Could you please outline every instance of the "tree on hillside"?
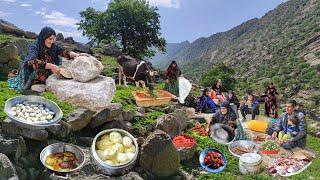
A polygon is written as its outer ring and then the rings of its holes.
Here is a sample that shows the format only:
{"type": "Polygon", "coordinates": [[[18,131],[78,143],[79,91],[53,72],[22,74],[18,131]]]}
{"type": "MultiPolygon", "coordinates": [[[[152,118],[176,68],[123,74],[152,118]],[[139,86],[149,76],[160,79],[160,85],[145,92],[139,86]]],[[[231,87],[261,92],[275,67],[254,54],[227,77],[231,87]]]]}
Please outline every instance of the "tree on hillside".
{"type": "Polygon", "coordinates": [[[219,79],[221,79],[223,86],[228,90],[232,90],[235,86],[236,81],[235,80],[232,76],[236,73],[235,72],[232,68],[227,67],[225,64],[221,63],[218,64],[210,71],[203,75],[201,81],[200,80],[201,85],[206,87],[210,87],[219,79]]]}
{"type": "Polygon", "coordinates": [[[165,39],[161,37],[160,29],[160,16],[157,8],[149,5],[149,3],[144,0],[112,0],[109,4],[107,10],[102,12],[89,7],[84,11],[80,12],[81,20],[79,24],[79,30],[83,30],[83,35],[87,36],[91,40],[99,44],[102,43],[115,43],[121,47],[123,53],[140,58],[153,56],[155,52],[153,46],[161,51],[165,51],[165,47],[166,43],[165,39]]]}

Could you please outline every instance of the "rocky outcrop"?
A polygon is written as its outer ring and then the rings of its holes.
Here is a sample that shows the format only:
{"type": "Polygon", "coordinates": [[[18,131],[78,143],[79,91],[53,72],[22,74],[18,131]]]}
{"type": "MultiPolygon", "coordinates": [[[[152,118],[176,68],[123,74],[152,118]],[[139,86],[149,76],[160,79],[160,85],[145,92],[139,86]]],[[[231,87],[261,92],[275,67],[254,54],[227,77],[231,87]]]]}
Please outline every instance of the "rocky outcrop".
{"type": "Polygon", "coordinates": [[[19,37],[23,37],[31,39],[33,39],[37,38],[37,34],[32,32],[26,31],[23,30],[8,22],[1,19],[0,20],[0,33],[2,33],[14,35],[19,37]]]}
{"type": "Polygon", "coordinates": [[[62,33],[58,33],[56,37],[56,41],[59,41],[64,42],[65,38],[64,40],[64,37],[62,33]]]}
{"type": "Polygon", "coordinates": [[[64,41],[67,43],[71,44],[75,44],[75,42],[73,38],[71,37],[67,37],[67,39],[66,37],[64,41]]]}

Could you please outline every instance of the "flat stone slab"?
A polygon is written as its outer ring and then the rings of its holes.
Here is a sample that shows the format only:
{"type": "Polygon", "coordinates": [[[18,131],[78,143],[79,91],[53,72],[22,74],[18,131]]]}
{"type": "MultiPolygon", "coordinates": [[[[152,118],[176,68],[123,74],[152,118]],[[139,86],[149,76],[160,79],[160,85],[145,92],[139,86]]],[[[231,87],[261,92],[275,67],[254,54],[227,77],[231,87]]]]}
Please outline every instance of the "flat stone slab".
{"type": "Polygon", "coordinates": [[[48,136],[48,132],[47,131],[43,129],[39,129],[33,130],[22,128],[15,125],[11,120],[7,118],[3,121],[2,122],[2,131],[8,134],[15,135],[19,135],[25,138],[31,139],[34,140],[43,141],[47,140],[48,136]]]}
{"type": "Polygon", "coordinates": [[[73,131],[79,131],[84,128],[90,123],[92,118],[95,112],[88,109],[82,108],[78,108],[74,110],[74,111],[69,114],[67,121],[67,123],[71,125],[73,131]]]}
{"type": "Polygon", "coordinates": [[[115,120],[117,120],[116,118],[121,115],[122,118],[122,113],[123,109],[121,104],[117,103],[113,103],[111,104],[102,110],[98,112],[94,115],[90,124],[90,127],[93,128],[100,126],[107,122],[115,120]]]}

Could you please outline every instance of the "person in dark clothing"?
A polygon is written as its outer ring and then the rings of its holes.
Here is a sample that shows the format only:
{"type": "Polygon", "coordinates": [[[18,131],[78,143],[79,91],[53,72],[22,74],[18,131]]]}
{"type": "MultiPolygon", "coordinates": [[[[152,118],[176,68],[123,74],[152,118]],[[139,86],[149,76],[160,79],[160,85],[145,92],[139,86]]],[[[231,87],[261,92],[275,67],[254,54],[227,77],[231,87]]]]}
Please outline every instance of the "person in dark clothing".
{"type": "Polygon", "coordinates": [[[196,112],[207,113],[215,113],[218,107],[212,99],[211,100],[210,93],[210,89],[206,88],[205,88],[203,92],[203,94],[200,98],[200,101],[197,108],[196,107],[196,112]]]}
{"type": "Polygon", "coordinates": [[[240,105],[239,101],[237,97],[231,89],[230,91],[229,89],[228,94],[226,98],[226,100],[229,104],[232,110],[236,113],[236,114],[238,118],[238,109],[240,106],[240,105]]]}
{"type": "Polygon", "coordinates": [[[165,87],[166,90],[173,94],[177,96],[179,96],[179,86],[178,79],[181,74],[181,72],[176,62],[177,61],[172,61],[172,62],[169,67],[168,67],[166,72],[167,80],[165,87]]]}
{"type": "Polygon", "coordinates": [[[259,115],[259,103],[254,97],[252,94],[250,94],[247,96],[247,100],[240,103],[240,110],[242,117],[243,115],[243,120],[246,121],[246,115],[248,114],[252,114],[252,119],[255,119],[255,116],[258,115],[259,115]]]}
{"type": "Polygon", "coordinates": [[[290,100],[286,105],[286,112],[281,115],[280,120],[280,121],[274,129],[275,130],[268,129],[267,133],[273,137],[279,145],[286,149],[291,149],[296,147],[305,148],[306,144],[307,132],[307,123],[305,119],[305,117],[303,113],[296,110],[296,106],[297,104],[295,100],[290,100]],[[288,128],[290,128],[289,118],[290,119],[297,119],[296,126],[298,127],[295,127],[294,131],[298,132],[297,133],[291,140],[285,141],[280,141],[278,138],[278,134],[280,131],[284,131],[284,133],[288,133],[288,128]]]}
{"type": "Polygon", "coordinates": [[[276,95],[278,95],[278,93],[272,82],[271,81],[267,88],[265,92],[266,96],[265,101],[265,114],[267,117],[278,118],[278,113],[277,108],[278,110],[277,104],[276,95]]]}
{"type": "Polygon", "coordinates": [[[226,101],[224,102],[222,102],[220,107],[220,111],[218,111],[215,115],[214,119],[214,123],[220,123],[225,124],[229,126],[234,129],[236,128],[236,121],[237,117],[235,113],[230,107],[229,103],[226,101]]]}

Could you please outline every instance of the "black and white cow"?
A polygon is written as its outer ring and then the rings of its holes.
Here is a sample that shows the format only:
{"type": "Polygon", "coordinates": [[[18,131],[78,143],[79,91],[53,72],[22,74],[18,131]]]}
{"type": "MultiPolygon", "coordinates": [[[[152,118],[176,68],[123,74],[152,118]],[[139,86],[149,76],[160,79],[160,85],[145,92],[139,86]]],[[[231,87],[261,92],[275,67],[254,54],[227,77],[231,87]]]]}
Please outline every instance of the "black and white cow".
{"type": "Polygon", "coordinates": [[[120,65],[119,70],[119,85],[121,85],[121,78],[123,81],[125,86],[127,86],[127,78],[128,78],[134,81],[137,87],[139,87],[141,82],[143,87],[146,87],[146,83],[147,83],[152,80],[152,77],[155,72],[151,70],[151,68],[148,62],[136,59],[130,56],[122,55],[120,55],[117,59],[118,64],[120,65]]]}

